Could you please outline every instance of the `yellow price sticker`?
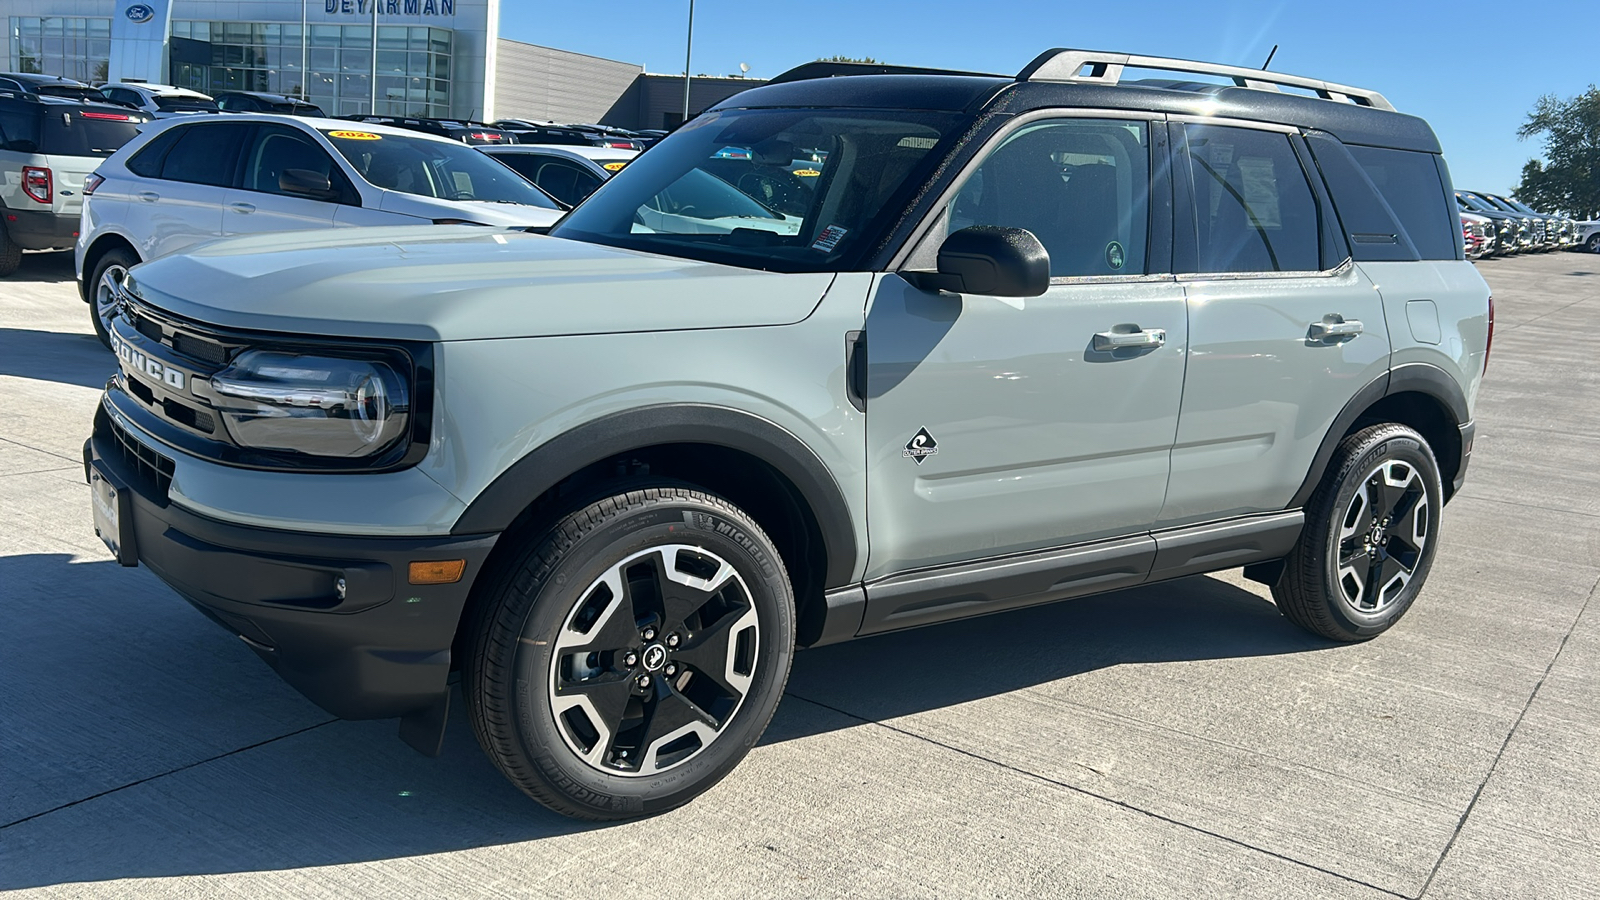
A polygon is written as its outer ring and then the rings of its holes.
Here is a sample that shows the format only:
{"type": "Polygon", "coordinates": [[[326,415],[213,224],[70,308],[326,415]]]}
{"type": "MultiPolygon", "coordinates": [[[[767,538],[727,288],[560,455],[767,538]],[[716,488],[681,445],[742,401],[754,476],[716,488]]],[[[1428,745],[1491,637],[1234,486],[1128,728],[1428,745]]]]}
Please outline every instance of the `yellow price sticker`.
{"type": "Polygon", "coordinates": [[[373,133],[360,131],[349,131],[342,130],[326,132],[332,138],[350,140],[381,140],[381,136],[373,133]]]}
{"type": "Polygon", "coordinates": [[[807,168],[794,170],[792,174],[799,177],[816,177],[820,176],[820,171],[813,169],[807,168]]]}
{"type": "Polygon", "coordinates": [[[616,172],[621,170],[627,165],[627,161],[618,161],[614,162],[602,163],[602,168],[610,172],[616,172]]]}

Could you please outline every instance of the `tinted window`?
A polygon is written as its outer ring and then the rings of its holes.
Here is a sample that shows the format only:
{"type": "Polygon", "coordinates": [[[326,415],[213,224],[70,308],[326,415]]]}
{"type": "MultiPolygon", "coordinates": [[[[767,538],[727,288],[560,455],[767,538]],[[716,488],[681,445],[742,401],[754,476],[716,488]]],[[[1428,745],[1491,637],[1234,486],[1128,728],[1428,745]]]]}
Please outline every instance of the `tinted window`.
{"type": "Polygon", "coordinates": [[[135,174],[147,178],[158,178],[166,155],[176,141],[187,128],[171,128],[159,134],[137,151],[126,163],[127,168],[135,174]]]}
{"type": "Polygon", "coordinates": [[[502,202],[557,209],[558,205],[524,178],[475,149],[459,143],[435,139],[368,132],[355,129],[338,129],[324,132],[336,148],[368,182],[379,188],[450,200],[502,202]]]}
{"type": "Polygon", "coordinates": [[[105,90],[105,92],[109,99],[115,102],[129,105],[135,107],[139,107],[142,105],[140,96],[130,90],[117,88],[110,88],[105,90]]]}
{"type": "Polygon", "coordinates": [[[1449,210],[1449,203],[1434,155],[1428,153],[1359,146],[1350,146],[1349,150],[1397,216],[1423,259],[1455,259],[1460,238],[1459,221],[1449,210]]]}
{"type": "Polygon", "coordinates": [[[107,157],[138,135],[137,127],[144,117],[130,111],[118,112],[107,110],[84,110],[58,114],[53,111],[47,112],[42,118],[41,152],[71,156],[107,157]]]}
{"type": "Polygon", "coordinates": [[[214,101],[200,98],[181,96],[157,96],[153,99],[158,110],[169,112],[190,111],[214,111],[219,108],[214,101]]]}
{"type": "Polygon", "coordinates": [[[1148,124],[1141,122],[1114,120],[1067,120],[1028,125],[1007,138],[963,185],[950,210],[949,232],[975,225],[1020,227],[1034,233],[1050,254],[1051,276],[1137,275],[1146,273],[1149,177],[1148,124]]]}
{"type": "Polygon", "coordinates": [[[339,187],[344,181],[332,158],[306,134],[295,129],[278,125],[267,125],[258,128],[245,161],[243,188],[255,191],[300,196],[283,188],[285,173],[291,170],[307,171],[328,180],[332,186],[339,187]]]}
{"type": "Polygon", "coordinates": [[[531,180],[562,202],[575,206],[595,191],[601,183],[601,179],[590,172],[574,164],[564,161],[548,160],[538,166],[531,180]]]}
{"type": "Polygon", "coordinates": [[[1307,140],[1332,197],[1338,219],[1350,242],[1352,258],[1362,261],[1410,261],[1419,257],[1407,234],[1386,202],[1341,142],[1330,136],[1313,133],[1307,140]]]}
{"type": "Polygon", "coordinates": [[[185,129],[163,160],[160,177],[169,180],[217,186],[231,186],[241,143],[251,127],[243,124],[194,125],[185,129]]]}
{"type": "Polygon", "coordinates": [[[39,133],[39,116],[34,105],[23,106],[17,103],[0,101],[0,148],[20,152],[36,152],[38,147],[39,133]]]}
{"type": "Polygon", "coordinates": [[[1229,273],[1287,271],[1312,271],[1320,269],[1319,222],[1316,203],[1296,154],[1285,134],[1222,126],[1188,125],[1186,129],[1195,199],[1195,218],[1199,273],[1229,273]]]}

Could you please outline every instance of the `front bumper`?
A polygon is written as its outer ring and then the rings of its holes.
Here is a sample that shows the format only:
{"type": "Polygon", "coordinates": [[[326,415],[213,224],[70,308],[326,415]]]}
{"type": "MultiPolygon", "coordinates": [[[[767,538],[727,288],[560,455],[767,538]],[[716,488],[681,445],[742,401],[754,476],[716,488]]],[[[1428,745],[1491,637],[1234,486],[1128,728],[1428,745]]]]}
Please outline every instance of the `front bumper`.
{"type": "Polygon", "coordinates": [[[122,529],[132,546],[124,555],[145,565],[190,603],[248,644],[288,682],[328,712],[344,718],[365,719],[403,716],[432,708],[446,694],[453,639],[471,586],[499,536],[397,538],[318,534],[239,526],[198,515],[167,501],[171,452],[114,422],[103,409],[97,413],[94,434],[84,446],[85,475],[93,464],[128,501],[130,524],[122,529]],[[464,575],[455,585],[410,585],[410,561],[466,559],[464,575]]]}
{"type": "Polygon", "coordinates": [[[17,210],[0,207],[0,216],[3,216],[5,229],[12,241],[25,250],[61,250],[73,248],[78,238],[80,219],[78,214],[60,214],[47,210],[17,210]]]}

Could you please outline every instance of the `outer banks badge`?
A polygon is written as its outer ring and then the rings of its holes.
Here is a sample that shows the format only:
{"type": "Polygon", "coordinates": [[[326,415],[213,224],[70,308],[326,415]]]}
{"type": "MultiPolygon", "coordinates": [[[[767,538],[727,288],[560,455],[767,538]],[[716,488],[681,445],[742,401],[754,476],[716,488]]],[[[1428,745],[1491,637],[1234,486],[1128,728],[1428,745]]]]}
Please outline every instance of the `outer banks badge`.
{"type": "Polygon", "coordinates": [[[1114,271],[1120,271],[1126,263],[1126,253],[1124,247],[1117,241],[1113,240],[1107,245],[1105,253],[1106,264],[1114,271]]]}
{"type": "Polygon", "coordinates": [[[924,426],[905,446],[902,454],[904,458],[913,458],[919,467],[926,457],[937,454],[938,450],[937,442],[924,426]]]}

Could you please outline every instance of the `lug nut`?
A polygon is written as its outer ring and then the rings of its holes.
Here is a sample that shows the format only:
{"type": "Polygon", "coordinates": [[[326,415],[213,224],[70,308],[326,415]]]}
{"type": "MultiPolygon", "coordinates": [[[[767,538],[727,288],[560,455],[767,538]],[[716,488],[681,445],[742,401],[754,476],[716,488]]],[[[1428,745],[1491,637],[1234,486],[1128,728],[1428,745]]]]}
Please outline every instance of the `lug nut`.
{"type": "Polygon", "coordinates": [[[643,639],[648,641],[654,639],[656,635],[656,630],[652,627],[647,627],[642,633],[643,639]]]}
{"type": "Polygon", "coordinates": [[[679,644],[681,639],[678,634],[674,633],[669,635],[666,640],[667,647],[676,648],[679,644]]]}
{"type": "Polygon", "coordinates": [[[641,675],[637,680],[638,686],[642,689],[647,689],[651,683],[651,679],[649,675],[641,675]]]}
{"type": "Polygon", "coordinates": [[[668,676],[674,676],[677,672],[677,666],[673,663],[669,663],[665,669],[665,674],[668,676]]]}
{"type": "Polygon", "coordinates": [[[624,657],[624,664],[630,667],[636,665],[638,661],[638,657],[635,652],[629,651],[624,657]]]}

